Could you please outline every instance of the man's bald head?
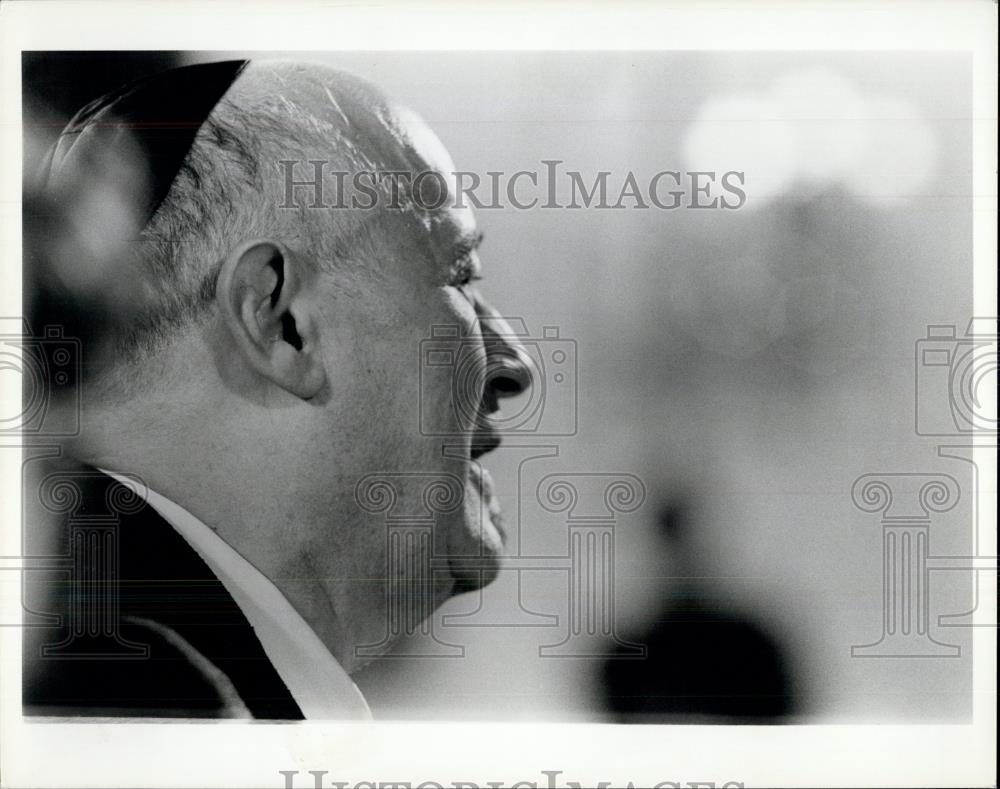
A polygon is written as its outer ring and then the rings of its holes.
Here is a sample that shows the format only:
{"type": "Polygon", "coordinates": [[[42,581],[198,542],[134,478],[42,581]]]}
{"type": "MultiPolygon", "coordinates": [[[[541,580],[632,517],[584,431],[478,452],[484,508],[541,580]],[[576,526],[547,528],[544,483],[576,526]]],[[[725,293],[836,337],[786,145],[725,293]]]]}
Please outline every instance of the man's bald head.
{"type": "Polygon", "coordinates": [[[160,209],[142,233],[139,260],[157,291],[154,306],[160,312],[135,335],[127,337],[125,351],[153,350],[150,344],[163,340],[170,327],[195,320],[211,303],[219,264],[231,247],[240,240],[276,236],[311,253],[313,258],[345,272],[365,260],[365,229],[372,218],[354,214],[282,209],[281,179],[278,164],[281,160],[323,157],[350,172],[372,165],[366,155],[363,125],[383,104],[377,92],[350,75],[320,66],[252,62],[211,112],[199,132],[160,209]],[[352,115],[343,117],[345,105],[352,115]]]}
{"type": "MultiPolygon", "coordinates": [[[[247,64],[205,118],[158,208],[137,234],[121,246],[127,252],[101,273],[105,277],[127,280],[129,288],[108,290],[129,294],[125,304],[106,303],[112,328],[101,347],[97,388],[112,398],[131,395],[139,382],[149,379],[136,368],[183,330],[194,326],[211,310],[220,263],[233,246],[248,239],[277,237],[329,272],[342,275],[345,288],[356,286],[360,275],[378,264],[373,238],[382,218],[379,205],[375,210],[311,210],[304,205],[288,209],[280,162],[319,160],[342,172],[378,171],[415,165],[406,135],[398,123],[400,112],[378,90],[356,77],[322,65],[262,61],[247,64]]],[[[78,186],[91,194],[99,172],[78,179],[78,186]]]]}
{"type": "Polygon", "coordinates": [[[471,209],[453,200],[434,205],[377,178],[381,173],[438,174],[449,197],[446,175],[454,167],[438,139],[418,118],[358,79],[320,66],[250,62],[205,117],[161,204],[112,276],[142,280],[130,320],[121,320],[118,334],[68,453],[98,467],[134,471],[208,525],[278,586],[350,671],[390,646],[388,612],[407,608],[419,622],[449,596],[488,583],[498,571],[504,531],[489,477],[477,460],[500,442],[491,420],[503,398],[518,394],[531,382],[530,360],[511,330],[478,290],[484,270],[476,248],[480,238],[471,209]],[[312,209],[308,200],[288,209],[282,161],[322,161],[329,171],[374,176],[375,200],[366,205],[312,209]],[[393,550],[385,538],[385,512],[365,503],[363,482],[392,469],[403,470],[393,487],[394,512],[422,514],[435,499],[434,555],[448,558],[448,572],[423,572],[428,547],[422,540],[393,550]],[[426,363],[421,341],[441,326],[455,329],[455,364],[426,363]],[[430,493],[448,488],[448,503],[430,493]],[[417,608],[411,590],[421,589],[417,608]]]}

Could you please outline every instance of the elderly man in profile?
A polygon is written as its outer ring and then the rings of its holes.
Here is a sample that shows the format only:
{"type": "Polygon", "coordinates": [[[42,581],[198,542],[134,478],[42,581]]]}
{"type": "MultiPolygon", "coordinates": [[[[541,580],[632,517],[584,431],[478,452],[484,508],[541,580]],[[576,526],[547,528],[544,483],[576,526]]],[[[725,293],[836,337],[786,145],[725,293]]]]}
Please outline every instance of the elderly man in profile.
{"type": "Polygon", "coordinates": [[[84,109],[66,129],[50,158],[43,187],[58,205],[85,197],[95,174],[131,157],[146,173],[122,205],[135,229],[105,273],[107,311],[100,339],[85,350],[80,434],[66,448],[72,464],[60,457],[38,475],[37,523],[63,533],[48,548],[71,555],[78,546],[64,545],[68,508],[51,507],[53,479],[74,479],[76,522],[116,501],[132,500],[116,514],[114,586],[102,619],[112,647],[80,648],[92,634],[73,617],[64,574],[53,572],[27,605],[57,616],[27,631],[25,709],[38,714],[241,717],[280,719],[365,717],[367,709],[349,676],[373,655],[367,644],[389,650],[386,609],[413,601],[386,599],[410,588],[386,577],[427,563],[427,546],[405,543],[410,554],[390,563],[383,521],[364,513],[355,496],[359,480],[393,471],[395,507],[419,511],[428,479],[459,480],[459,500],[438,514],[431,551],[440,560],[420,609],[428,613],[451,596],[487,584],[497,573],[504,536],[491,484],[478,459],[500,442],[490,423],[501,399],[531,385],[523,351],[479,291],[478,233],[471,211],[449,199],[431,207],[405,193],[364,208],[313,208],[308,186],[289,209],[287,161],[303,162],[294,177],[303,182],[316,160],[339,172],[437,172],[446,186],[453,167],[438,139],[418,118],[355,77],[318,65],[246,61],[186,66],[111,93],[84,109]],[[473,373],[473,392],[456,386],[454,367],[420,369],[419,341],[439,325],[455,326],[473,373]],[[421,434],[419,403],[435,408],[438,438],[421,434]],[[188,113],[173,127],[163,116],[178,107],[188,113]],[[456,391],[475,400],[473,408],[456,407],[456,391]]]}

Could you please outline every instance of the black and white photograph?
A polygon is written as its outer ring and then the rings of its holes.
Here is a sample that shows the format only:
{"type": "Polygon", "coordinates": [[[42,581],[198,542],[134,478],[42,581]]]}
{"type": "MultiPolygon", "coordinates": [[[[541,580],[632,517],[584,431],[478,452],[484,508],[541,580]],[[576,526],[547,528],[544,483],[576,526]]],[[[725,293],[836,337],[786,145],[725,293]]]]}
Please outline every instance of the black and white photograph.
{"type": "Polygon", "coordinates": [[[996,3],[496,5],[118,2],[13,1],[2,6],[3,143],[2,536],[0,555],[0,786],[462,787],[995,786],[997,569],[996,3]]]}

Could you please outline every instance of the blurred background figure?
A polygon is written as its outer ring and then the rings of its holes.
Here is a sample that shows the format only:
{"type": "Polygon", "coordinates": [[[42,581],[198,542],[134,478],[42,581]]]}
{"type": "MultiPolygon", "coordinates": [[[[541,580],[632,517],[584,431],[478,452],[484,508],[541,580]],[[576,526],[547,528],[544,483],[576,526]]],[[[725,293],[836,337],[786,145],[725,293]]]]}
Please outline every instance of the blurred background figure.
{"type": "Polygon", "coordinates": [[[699,547],[692,533],[696,526],[693,498],[681,495],[662,506],[657,522],[662,564],[672,570],[665,579],[664,603],[638,632],[625,636],[630,641],[647,646],[647,657],[643,660],[611,659],[603,665],[603,680],[606,706],[618,722],[667,723],[757,723],[780,722],[801,709],[784,646],[746,612],[742,611],[715,588],[712,577],[704,574],[704,562],[699,561],[699,547]]]}

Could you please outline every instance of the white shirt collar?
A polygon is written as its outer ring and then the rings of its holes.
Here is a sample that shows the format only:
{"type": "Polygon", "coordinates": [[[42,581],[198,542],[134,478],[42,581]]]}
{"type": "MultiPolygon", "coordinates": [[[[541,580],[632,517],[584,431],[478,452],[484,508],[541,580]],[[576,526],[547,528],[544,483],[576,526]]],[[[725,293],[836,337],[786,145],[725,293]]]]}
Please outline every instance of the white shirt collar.
{"type": "Polygon", "coordinates": [[[180,506],[133,479],[114,472],[100,469],[145,499],[194,549],[219,579],[247,618],[270,661],[298,705],[306,719],[371,719],[371,713],[358,688],[312,629],[270,580],[200,520],[180,506]]]}

